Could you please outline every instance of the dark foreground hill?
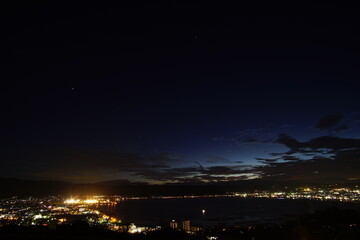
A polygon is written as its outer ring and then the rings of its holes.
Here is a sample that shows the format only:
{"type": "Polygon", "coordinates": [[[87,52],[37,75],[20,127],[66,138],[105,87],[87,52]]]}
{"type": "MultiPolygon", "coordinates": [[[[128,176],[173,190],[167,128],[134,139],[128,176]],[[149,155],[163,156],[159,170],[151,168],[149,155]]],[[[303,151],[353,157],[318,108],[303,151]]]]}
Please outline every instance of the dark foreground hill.
{"type": "Polygon", "coordinates": [[[196,240],[211,239],[210,236],[216,236],[218,240],[253,240],[251,239],[264,240],[274,239],[281,240],[299,240],[303,239],[308,240],[358,240],[360,235],[360,212],[353,210],[341,210],[334,208],[328,210],[297,216],[297,220],[288,222],[280,225],[274,224],[258,224],[251,226],[233,226],[217,225],[206,229],[193,235],[187,234],[182,231],[173,230],[167,227],[162,230],[150,232],[146,234],[134,234],[114,232],[106,229],[90,227],[86,222],[78,222],[71,225],[58,225],[56,229],[52,230],[44,226],[4,226],[0,227],[0,239],[25,240],[86,240],[97,240],[99,239],[106,240],[196,240]]]}
{"type": "Polygon", "coordinates": [[[0,227],[0,239],[23,240],[96,240],[141,240],[139,239],[148,240],[162,239],[185,240],[192,240],[199,239],[198,237],[187,234],[185,232],[175,231],[169,229],[160,231],[152,232],[145,234],[136,234],[134,235],[127,233],[114,232],[109,230],[89,227],[85,224],[78,224],[58,227],[56,230],[50,230],[46,227],[40,226],[30,226],[26,227],[14,226],[10,226],[0,227]]]}

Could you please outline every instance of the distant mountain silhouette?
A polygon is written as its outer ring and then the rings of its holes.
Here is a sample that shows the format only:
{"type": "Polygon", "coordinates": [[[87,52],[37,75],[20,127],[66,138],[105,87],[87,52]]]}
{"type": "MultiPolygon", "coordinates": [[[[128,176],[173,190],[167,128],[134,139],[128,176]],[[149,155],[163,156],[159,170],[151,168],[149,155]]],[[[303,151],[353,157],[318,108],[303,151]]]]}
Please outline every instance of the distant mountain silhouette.
{"type": "Polygon", "coordinates": [[[143,182],[130,182],[129,180],[125,179],[116,179],[118,180],[102,181],[95,184],[106,185],[146,185],[149,183],[143,182]]]}
{"type": "MultiPolygon", "coordinates": [[[[56,181],[45,181],[25,180],[4,178],[0,178],[0,197],[21,196],[38,196],[59,195],[72,196],[98,194],[115,194],[131,196],[175,195],[208,194],[224,194],[228,192],[248,191],[257,190],[282,190],[286,187],[293,188],[303,186],[313,186],[318,184],[301,182],[301,181],[284,182],[264,180],[259,179],[236,181],[231,182],[195,183],[188,184],[184,183],[157,185],[151,185],[141,182],[133,182],[123,179],[93,183],[75,183],[56,181]]],[[[338,186],[360,185],[358,182],[349,182],[347,183],[339,183],[338,186]]]]}

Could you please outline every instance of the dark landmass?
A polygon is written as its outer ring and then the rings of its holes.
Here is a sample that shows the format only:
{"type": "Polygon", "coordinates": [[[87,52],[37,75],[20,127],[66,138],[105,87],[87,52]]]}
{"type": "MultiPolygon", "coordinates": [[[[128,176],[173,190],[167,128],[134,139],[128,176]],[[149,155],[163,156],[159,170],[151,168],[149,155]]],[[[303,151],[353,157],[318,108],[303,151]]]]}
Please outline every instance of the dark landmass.
{"type": "Polygon", "coordinates": [[[84,239],[89,240],[96,240],[100,239],[104,240],[127,239],[150,239],[164,239],[185,240],[200,239],[196,236],[192,236],[184,232],[167,229],[161,231],[151,232],[146,234],[138,234],[132,235],[127,233],[123,233],[115,232],[109,230],[90,227],[82,223],[77,223],[79,224],[58,227],[56,230],[50,230],[46,227],[40,226],[32,226],[26,227],[12,226],[0,227],[0,238],[3,239],[25,240],[23,239],[32,240],[44,240],[46,239],[61,240],[65,239],[70,240],[80,240],[84,239]]]}
{"type": "MultiPolygon", "coordinates": [[[[196,183],[186,184],[188,183],[176,184],[152,185],[140,182],[132,183],[126,180],[117,180],[104,182],[83,184],[79,184],[67,182],[53,181],[40,181],[13,179],[8,179],[0,178],[0,197],[21,196],[36,196],[61,195],[91,195],[95,194],[104,195],[110,195],[143,196],[166,195],[219,194],[225,194],[231,192],[235,192],[259,190],[276,190],[293,189],[297,187],[312,186],[321,186],[321,184],[313,184],[294,181],[290,182],[263,180],[247,180],[232,182],[196,183]]],[[[336,185],[339,186],[354,186],[360,183],[356,182],[343,182],[336,185]]]]}
{"type": "Polygon", "coordinates": [[[78,222],[71,225],[67,225],[57,226],[55,230],[44,226],[6,226],[0,227],[0,239],[35,239],[39,240],[46,239],[86,239],[90,240],[101,239],[139,239],[150,240],[155,239],[194,240],[207,239],[211,236],[217,237],[218,240],[241,239],[245,240],[249,239],[276,239],[285,240],[312,239],[325,240],[334,239],[351,240],[359,239],[360,233],[360,212],[353,210],[341,210],[334,208],[324,211],[298,216],[296,221],[292,221],[282,225],[272,224],[257,224],[253,226],[241,226],[229,227],[225,225],[219,225],[211,227],[192,235],[186,233],[182,231],[173,230],[165,227],[161,230],[150,232],[146,234],[132,234],[116,232],[100,228],[90,227],[84,222],[78,222]]]}

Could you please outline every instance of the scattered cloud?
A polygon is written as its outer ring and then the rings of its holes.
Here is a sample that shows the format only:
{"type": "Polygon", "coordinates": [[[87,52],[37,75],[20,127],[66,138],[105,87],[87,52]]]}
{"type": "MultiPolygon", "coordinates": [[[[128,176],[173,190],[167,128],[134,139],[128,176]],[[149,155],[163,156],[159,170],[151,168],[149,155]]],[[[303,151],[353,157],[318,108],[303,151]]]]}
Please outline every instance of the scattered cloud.
{"type": "Polygon", "coordinates": [[[340,132],[349,130],[351,128],[347,125],[344,124],[336,128],[335,129],[336,132],[340,132]]]}
{"type": "MultiPolygon", "coordinates": [[[[323,182],[340,181],[344,181],[354,179],[360,179],[360,138],[344,138],[332,135],[328,136],[321,136],[310,139],[306,141],[300,141],[286,134],[280,134],[274,142],[285,146],[289,149],[285,152],[279,153],[270,153],[270,158],[255,158],[263,165],[255,166],[252,170],[260,173],[261,178],[267,179],[286,180],[307,180],[323,182]]],[[[334,132],[339,132],[348,130],[349,126],[343,123],[344,119],[343,114],[333,114],[321,118],[317,123],[316,128],[323,130],[334,132]]]]}
{"type": "Polygon", "coordinates": [[[224,181],[228,178],[234,178],[234,176],[243,173],[247,173],[250,166],[242,165],[240,161],[235,163],[225,158],[218,156],[209,156],[209,161],[214,164],[217,163],[215,166],[205,167],[198,162],[194,162],[193,166],[185,167],[173,167],[178,161],[182,162],[182,155],[172,152],[168,152],[155,155],[148,155],[123,151],[101,151],[74,149],[55,149],[44,151],[32,151],[25,153],[12,155],[13,165],[11,167],[19,169],[19,166],[25,166],[26,162],[32,171],[23,171],[23,178],[31,178],[77,182],[94,182],[110,180],[127,177],[132,181],[165,182],[182,182],[219,180],[224,181]],[[228,166],[222,166],[225,162],[228,166]]]}
{"type": "Polygon", "coordinates": [[[242,174],[249,173],[249,169],[251,169],[251,166],[247,165],[218,166],[204,167],[199,164],[199,166],[176,168],[155,169],[153,170],[147,169],[134,173],[134,175],[140,177],[153,180],[167,182],[188,182],[211,181],[209,180],[218,181],[224,181],[229,178],[233,179],[236,178],[243,179],[242,174]]]}
{"type": "Polygon", "coordinates": [[[281,134],[276,142],[287,146],[290,150],[283,153],[276,153],[270,154],[278,158],[258,158],[258,160],[265,164],[254,168],[253,171],[261,172],[261,177],[266,179],[269,178],[279,180],[308,180],[324,182],[339,181],[344,181],[350,179],[360,178],[360,139],[335,137],[331,136],[323,136],[308,140],[310,141],[301,142],[285,134],[281,134]]]}
{"type": "Polygon", "coordinates": [[[336,125],[342,120],[343,120],[343,115],[340,113],[335,113],[337,114],[333,114],[325,116],[324,116],[321,118],[320,119],[316,125],[315,128],[317,128],[321,130],[328,130],[335,126],[336,125]]]}
{"type": "MultiPolygon", "coordinates": [[[[6,162],[7,168],[0,171],[3,176],[9,173],[16,172],[21,174],[25,178],[51,179],[78,182],[92,182],[126,178],[132,181],[163,182],[188,182],[231,181],[242,180],[257,176],[264,179],[289,180],[309,180],[326,182],[333,181],[342,181],[352,179],[360,179],[360,138],[346,138],[330,135],[316,137],[305,141],[300,141],[287,134],[280,134],[272,143],[281,144],[289,149],[284,152],[276,153],[269,153],[269,157],[258,157],[254,159],[262,164],[254,165],[247,165],[242,161],[232,161],[222,156],[210,155],[203,162],[197,161],[187,161],[191,165],[183,167],[177,167],[185,163],[183,155],[173,152],[166,152],[155,155],[144,154],[125,151],[103,151],[72,149],[32,150],[1,156],[1,163],[6,162]]],[[[322,117],[315,127],[323,130],[336,129],[336,131],[344,131],[348,129],[348,125],[340,124],[343,119],[341,113],[322,117]]],[[[258,142],[259,138],[255,139],[243,134],[241,142],[258,142]]],[[[262,129],[243,131],[247,133],[260,133],[262,129]]],[[[262,136],[260,141],[265,141],[262,136]]]]}
{"type": "Polygon", "coordinates": [[[300,142],[293,138],[285,134],[281,134],[275,142],[282,144],[286,146],[291,150],[295,152],[300,152],[304,153],[309,152],[321,152],[319,153],[332,152],[338,150],[350,148],[358,148],[360,145],[360,139],[350,138],[343,138],[332,136],[323,136],[316,138],[310,140],[305,142],[300,142]]]}

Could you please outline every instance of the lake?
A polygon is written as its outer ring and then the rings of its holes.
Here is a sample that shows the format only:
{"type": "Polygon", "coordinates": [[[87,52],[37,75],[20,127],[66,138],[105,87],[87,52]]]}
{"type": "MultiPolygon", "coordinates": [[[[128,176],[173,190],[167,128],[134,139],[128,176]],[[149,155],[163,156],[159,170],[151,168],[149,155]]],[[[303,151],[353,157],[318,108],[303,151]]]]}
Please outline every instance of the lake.
{"type": "Polygon", "coordinates": [[[192,223],[203,226],[207,226],[220,224],[233,225],[247,225],[259,223],[280,223],[288,220],[295,219],[296,215],[310,213],[320,210],[324,210],[333,207],[337,207],[340,209],[360,209],[360,203],[350,203],[330,201],[299,200],[279,199],[267,199],[263,198],[259,199],[249,198],[221,197],[217,198],[194,198],[172,199],[155,199],[129,200],[120,202],[110,213],[120,218],[123,222],[144,225],[167,225],[172,220],[190,219],[192,223]],[[201,212],[205,209],[205,215],[201,212]]]}

